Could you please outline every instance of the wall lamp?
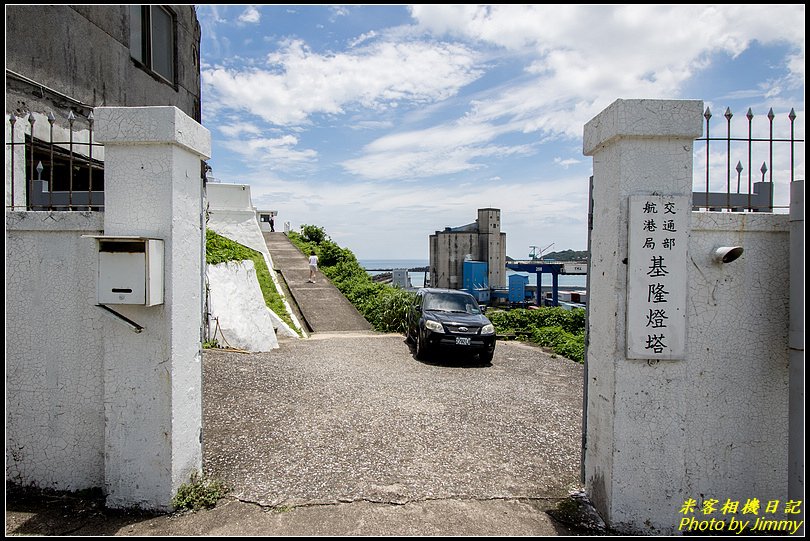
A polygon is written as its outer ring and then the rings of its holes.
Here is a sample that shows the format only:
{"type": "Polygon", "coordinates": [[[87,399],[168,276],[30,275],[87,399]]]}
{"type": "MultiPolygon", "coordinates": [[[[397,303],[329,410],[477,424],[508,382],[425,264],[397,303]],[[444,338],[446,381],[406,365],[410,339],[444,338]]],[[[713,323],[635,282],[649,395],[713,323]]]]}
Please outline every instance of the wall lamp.
{"type": "Polygon", "coordinates": [[[723,246],[715,249],[712,254],[713,260],[717,263],[729,263],[736,260],[743,254],[744,250],[742,246],[723,246]]]}

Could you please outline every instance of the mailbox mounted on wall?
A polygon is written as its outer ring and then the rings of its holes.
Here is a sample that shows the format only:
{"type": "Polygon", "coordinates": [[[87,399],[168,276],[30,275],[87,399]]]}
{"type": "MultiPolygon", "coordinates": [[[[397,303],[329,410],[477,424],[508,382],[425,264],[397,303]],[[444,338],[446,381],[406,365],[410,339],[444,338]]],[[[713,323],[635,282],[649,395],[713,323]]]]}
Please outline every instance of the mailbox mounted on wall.
{"type": "Polygon", "coordinates": [[[101,305],[114,305],[118,304],[151,306],[163,304],[164,294],[164,240],[133,236],[90,236],[96,239],[98,248],[97,302],[101,305]]]}

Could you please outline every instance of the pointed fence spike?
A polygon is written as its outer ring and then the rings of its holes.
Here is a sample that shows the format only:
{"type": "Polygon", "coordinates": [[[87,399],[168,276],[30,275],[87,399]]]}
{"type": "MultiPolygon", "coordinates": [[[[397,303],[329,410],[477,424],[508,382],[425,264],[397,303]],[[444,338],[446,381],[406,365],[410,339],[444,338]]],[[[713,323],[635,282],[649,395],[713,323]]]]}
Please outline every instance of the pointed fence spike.
{"type": "Polygon", "coordinates": [[[13,112],[9,114],[9,121],[13,126],[16,122],[17,118],[13,112]]]}
{"type": "Polygon", "coordinates": [[[70,123],[74,122],[76,117],[75,116],[72,110],[70,110],[68,116],[68,120],[70,123]]]}
{"type": "Polygon", "coordinates": [[[766,164],[766,162],[763,162],[762,166],[760,169],[760,170],[763,175],[764,176],[768,170],[768,168],[766,164]]]}
{"type": "Polygon", "coordinates": [[[770,108],[768,113],[767,116],[771,121],[775,118],[775,115],[772,108],[770,108]]]}
{"type": "Polygon", "coordinates": [[[732,118],[733,114],[730,109],[730,107],[727,107],[726,112],[725,110],[724,116],[729,120],[732,118]]]}
{"type": "Polygon", "coordinates": [[[751,108],[749,107],[747,112],[746,115],[746,116],[749,120],[749,121],[753,119],[754,115],[751,108]]]}
{"type": "Polygon", "coordinates": [[[741,161],[738,161],[738,163],[735,169],[738,173],[738,174],[742,172],[743,168],[741,161]]]}
{"type": "Polygon", "coordinates": [[[712,117],[712,114],[709,107],[707,106],[703,116],[708,120],[712,117]]]}
{"type": "Polygon", "coordinates": [[[47,119],[49,123],[53,124],[55,120],[55,117],[52,111],[49,111],[47,117],[47,119]]]}
{"type": "Polygon", "coordinates": [[[92,109],[89,113],[87,118],[89,123],[92,124],[94,121],[94,115],[92,109]]]}
{"type": "Polygon", "coordinates": [[[793,121],[794,121],[797,115],[796,114],[793,107],[791,110],[788,116],[792,122],[793,121]]]}
{"type": "Polygon", "coordinates": [[[34,113],[30,111],[29,111],[28,115],[28,119],[29,123],[33,125],[36,121],[36,120],[34,117],[34,113]]]}

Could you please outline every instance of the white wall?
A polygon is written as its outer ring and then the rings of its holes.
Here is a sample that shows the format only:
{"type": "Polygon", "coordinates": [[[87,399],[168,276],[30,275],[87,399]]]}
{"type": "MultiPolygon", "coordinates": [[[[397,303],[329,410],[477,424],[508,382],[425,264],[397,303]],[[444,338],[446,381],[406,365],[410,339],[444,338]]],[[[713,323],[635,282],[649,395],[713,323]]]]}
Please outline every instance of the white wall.
{"type": "Polygon", "coordinates": [[[6,479],[14,483],[61,490],[76,490],[102,486],[104,477],[104,378],[102,328],[105,317],[100,309],[94,306],[96,297],[95,241],[81,238],[82,234],[97,234],[102,230],[103,214],[91,212],[10,212],[6,211],[6,324],[5,347],[6,373],[6,479]]]}
{"type": "Polygon", "coordinates": [[[593,223],[589,277],[585,475],[586,490],[608,525],[620,531],[648,534],[677,532],[681,506],[688,499],[748,500],[787,499],[788,219],[785,215],[714,213],[689,213],[690,238],[687,253],[687,352],[685,360],[633,360],[625,357],[628,233],[628,197],[635,194],[692,195],[692,140],[701,134],[703,102],[688,100],[618,100],[585,126],[584,154],[593,156],[593,223]],[[723,265],[712,262],[709,254],[718,245],[742,245],[746,251],[739,260],[723,265]]]}
{"type": "Polygon", "coordinates": [[[220,346],[228,346],[255,352],[270,351],[279,347],[273,325],[272,312],[266,305],[257,279],[253,260],[227,262],[206,267],[209,284],[209,308],[211,315],[209,322],[210,336],[218,340],[220,346]]]}
{"type": "MultiPolygon", "coordinates": [[[[302,328],[290,306],[276,275],[272,258],[266,244],[250,199],[250,191],[248,185],[208,183],[206,188],[208,205],[208,216],[207,227],[218,234],[257,251],[262,254],[264,258],[277,291],[282,298],[285,307],[296,328],[303,332],[302,328]]],[[[290,337],[300,337],[292,328],[270,309],[273,326],[282,335],[290,337]]]]}
{"type": "Polygon", "coordinates": [[[733,500],[746,500],[754,495],[762,501],[786,499],[788,420],[788,363],[789,243],[788,216],[771,214],[694,213],[690,242],[689,307],[689,342],[686,389],[693,389],[689,396],[686,457],[700,456],[702,460],[690,461],[686,483],[690,494],[722,495],[733,500]],[[714,263],[709,256],[717,246],[742,246],[745,251],[739,259],[727,264],[714,263]]]}
{"type": "Polygon", "coordinates": [[[222,183],[208,182],[206,188],[209,211],[217,210],[254,211],[252,204],[249,185],[239,184],[222,183]]]}

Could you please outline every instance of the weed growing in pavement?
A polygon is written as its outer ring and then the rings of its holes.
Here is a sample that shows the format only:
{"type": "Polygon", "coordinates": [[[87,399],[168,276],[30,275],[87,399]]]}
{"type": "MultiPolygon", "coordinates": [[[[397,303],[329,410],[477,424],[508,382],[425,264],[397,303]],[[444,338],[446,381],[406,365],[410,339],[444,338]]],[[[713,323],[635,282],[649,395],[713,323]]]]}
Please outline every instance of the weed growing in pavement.
{"type": "Polygon", "coordinates": [[[171,502],[173,507],[178,510],[184,510],[184,509],[196,511],[201,509],[214,507],[218,501],[226,495],[228,490],[222,481],[201,478],[197,472],[191,475],[190,483],[184,483],[178,489],[177,493],[171,502]]]}

